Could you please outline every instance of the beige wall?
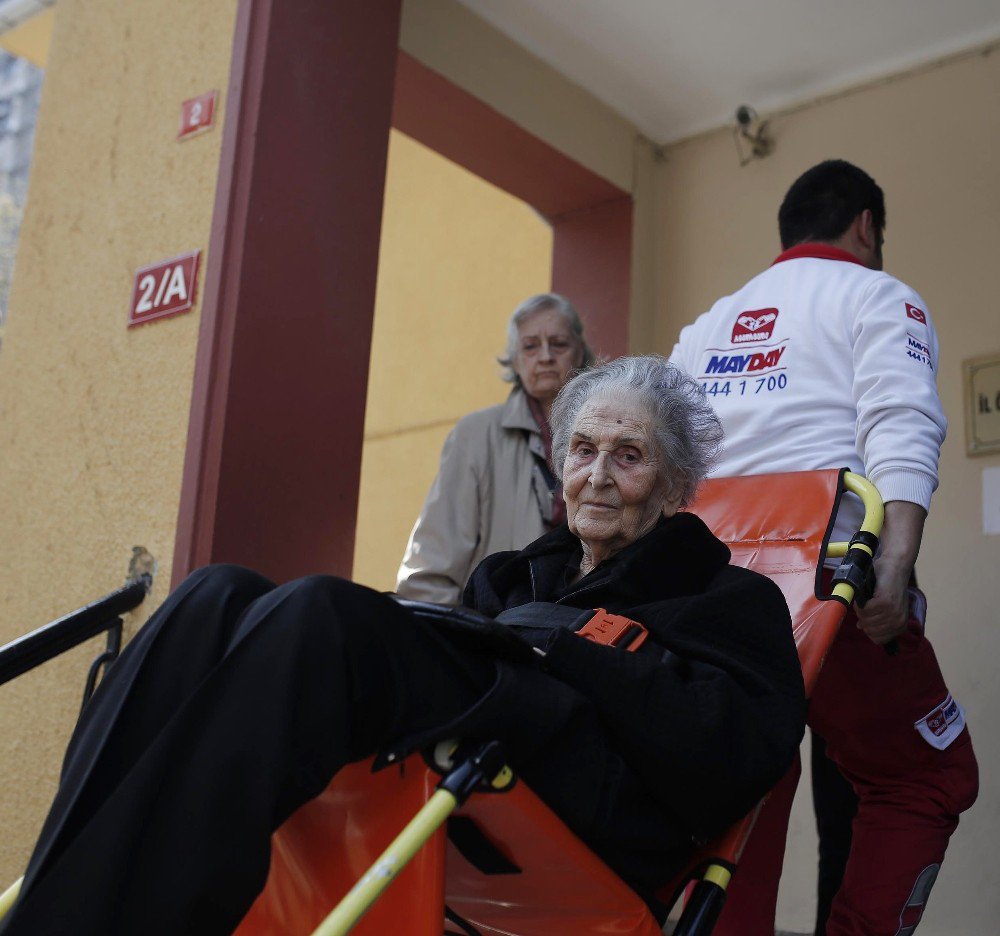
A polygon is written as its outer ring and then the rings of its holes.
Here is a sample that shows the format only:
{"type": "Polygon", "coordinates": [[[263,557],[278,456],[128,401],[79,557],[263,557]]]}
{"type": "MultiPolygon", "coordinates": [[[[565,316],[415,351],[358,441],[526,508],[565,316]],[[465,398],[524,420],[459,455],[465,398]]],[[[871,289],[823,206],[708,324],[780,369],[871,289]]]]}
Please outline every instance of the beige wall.
{"type": "MultiPolygon", "coordinates": [[[[805,108],[772,121],[776,146],[773,156],[740,169],[730,134],[722,131],[671,147],[658,171],[658,318],[654,338],[656,350],[668,354],[680,327],[769,263],[777,253],[776,210],[785,189],[800,172],[824,158],[843,157],[864,167],[884,186],[888,207],[886,268],[919,290],[930,307],[941,341],[939,386],[951,427],[941,460],[941,482],[928,523],[917,571],[932,603],[929,630],[951,688],[968,709],[983,776],[981,797],[956,834],[920,931],[927,936],[982,936],[995,931],[1000,902],[992,871],[1000,818],[997,777],[1000,772],[1000,736],[993,728],[1000,697],[994,666],[1000,652],[996,574],[1000,564],[1000,537],[982,534],[981,472],[1000,463],[1000,456],[970,458],[965,455],[961,362],[964,358],[1000,351],[1000,270],[995,251],[1000,232],[1000,107],[1000,52],[972,55],[805,108]]],[[[814,855],[808,801],[797,802],[778,924],[802,932],[811,926],[814,855]]]]}
{"type": "Polygon", "coordinates": [[[552,243],[552,229],[526,205],[400,133],[393,131],[390,142],[366,418],[354,579],[381,589],[392,589],[409,532],[436,473],[442,442],[458,418],[467,412],[503,401],[510,388],[501,381],[496,357],[504,348],[507,318],[519,302],[529,295],[549,290],[552,243]]]}
{"type": "MultiPolygon", "coordinates": [[[[150,0],[138,5],[107,0],[60,0],[43,92],[27,208],[21,234],[0,369],[0,537],[4,587],[0,593],[0,640],[7,641],[123,584],[132,544],[144,544],[160,562],[154,596],[133,617],[164,596],[169,579],[189,406],[199,311],[129,330],[125,326],[133,273],[140,266],[208,245],[221,134],[221,114],[213,131],[179,144],[176,139],[181,100],[213,88],[226,89],[236,0],[213,3],[211,16],[198,0],[150,0]]],[[[54,788],[62,751],[77,714],[86,669],[102,641],[95,641],[0,689],[0,773],[4,794],[0,807],[0,881],[18,875],[54,788]]]]}

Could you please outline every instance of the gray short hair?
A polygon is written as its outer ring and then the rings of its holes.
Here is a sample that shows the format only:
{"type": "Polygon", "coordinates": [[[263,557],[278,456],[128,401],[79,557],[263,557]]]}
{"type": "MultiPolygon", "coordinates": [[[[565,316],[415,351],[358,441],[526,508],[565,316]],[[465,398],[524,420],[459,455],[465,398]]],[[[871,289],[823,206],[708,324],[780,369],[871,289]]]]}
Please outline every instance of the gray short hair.
{"type": "Polygon", "coordinates": [[[680,496],[680,507],[687,506],[693,498],[700,482],[712,468],[721,448],[724,430],[697,382],[679,368],[659,355],[620,358],[580,373],[564,386],[553,404],[550,417],[553,438],[552,447],[553,468],[560,480],[574,425],[581,408],[593,396],[606,393],[638,396],[653,418],[653,430],[663,477],[673,494],[680,496]]]}
{"type": "Polygon", "coordinates": [[[523,321],[535,313],[555,308],[565,317],[573,334],[583,346],[583,357],[581,368],[588,368],[594,361],[594,354],[585,341],[583,323],[573,304],[564,296],[554,293],[545,293],[530,297],[519,304],[512,314],[508,323],[506,349],[498,361],[504,369],[503,380],[520,385],[520,381],[512,366],[518,350],[519,327],[523,321]]]}

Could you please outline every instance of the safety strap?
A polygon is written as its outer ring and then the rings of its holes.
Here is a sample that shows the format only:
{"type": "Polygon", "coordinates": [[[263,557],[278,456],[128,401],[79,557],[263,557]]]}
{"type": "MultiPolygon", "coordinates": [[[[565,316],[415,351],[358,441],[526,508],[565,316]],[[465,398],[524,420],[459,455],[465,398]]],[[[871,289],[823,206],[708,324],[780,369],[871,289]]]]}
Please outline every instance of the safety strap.
{"type": "Polygon", "coordinates": [[[621,615],[612,614],[599,607],[592,617],[576,633],[580,636],[599,644],[612,646],[631,652],[636,651],[648,638],[648,630],[640,623],[621,615]]]}
{"type": "Polygon", "coordinates": [[[642,624],[624,616],[610,613],[605,608],[581,609],[556,603],[542,602],[531,602],[505,610],[498,615],[496,620],[519,631],[532,646],[544,646],[545,635],[559,629],[567,630],[596,643],[635,652],[648,638],[648,631],[642,624]]]}

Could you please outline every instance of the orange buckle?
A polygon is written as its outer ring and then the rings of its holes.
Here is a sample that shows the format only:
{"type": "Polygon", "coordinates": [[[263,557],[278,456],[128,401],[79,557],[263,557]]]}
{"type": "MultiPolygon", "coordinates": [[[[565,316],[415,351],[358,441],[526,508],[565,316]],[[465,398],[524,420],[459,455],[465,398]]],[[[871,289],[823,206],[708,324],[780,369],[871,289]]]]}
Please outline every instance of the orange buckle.
{"type": "Polygon", "coordinates": [[[592,618],[576,633],[580,636],[599,644],[617,647],[632,652],[638,649],[648,637],[648,631],[642,624],[623,616],[608,613],[604,608],[597,608],[592,618]]]}

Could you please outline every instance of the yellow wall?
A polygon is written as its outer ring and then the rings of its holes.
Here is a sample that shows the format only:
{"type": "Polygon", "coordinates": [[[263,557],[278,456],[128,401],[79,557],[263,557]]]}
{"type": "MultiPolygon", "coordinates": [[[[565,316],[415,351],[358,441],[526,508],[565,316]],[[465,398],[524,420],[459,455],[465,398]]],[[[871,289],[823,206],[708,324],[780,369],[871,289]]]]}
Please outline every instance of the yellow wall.
{"type": "MultiPolygon", "coordinates": [[[[981,471],[1000,464],[1000,456],[970,458],[965,455],[961,360],[1000,351],[1000,268],[995,255],[1000,226],[1000,182],[995,161],[1000,147],[1000,50],[970,55],[774,118],[775,154],[740,169],[728,130],[670,147],[658,171],[659,269],[656,349],[668,354],[680,327],[768,264],[778,252],[776,209],[786,188],[800,172],[824,158],[839,157],[859,163],[879,181],[887,194],[888,224],[885,254],[887,270],[919,289],[932,311],[942,346],[938,384],[951,427],[941,460],[941,484],[933,505],[917,570],[931,603],[929,630],[950,687],[967,707],[983,776],[983,793],[955,836],[920,930],[922,936],[994,933],[1000,906],[991,870],[1000,823],[1000,737],[994,727],[1000,699],[994,664],[1000,654],[996,576],[1000,565],[1000,537],[982,534],[981,471]]],[[[794,816],[778,926],[791,930],[811,929],[815,858],[808,803],[800,797],[794,816]]]]}
{"type": "Polygon", "coordinates": [[[354,579],[381,589],[392,589],[407,538],[435,474],[442,443],[456,420],[467,412],[503,401],[510,387],[500,380],[496,357],[504,350],[507,318],[522,298],[549,289],[552,242],[551,228],[526,205],[395,130],[390,141],[366,419],[354,579]]]}
{"type": "MultiPolygon", "coordinates": [[[[128,331],[125,325],[134,270],[145,264],[207,246],[221,139],[221,113],[213,131],[181,143],[175,141],[181,100],[227,84],[236,0],[213,3],[211,16],[199,0],[150,0],[138,5],[107,0],[60,0],[43,92],[27,208],[22,229],[0,366],[0,539],[4,586],[0,593],[0,640],[7,641],[123,584],[132,544],[144,544],[160,561],[154,596],[132,618],[163,598],[169,580],[198,325],[198,311],[128,331]]],[[[18,875],[54,788],[61,755],[78,709],[86,668],[100,641],[95,641],[0,689],[0,829],[0,880],[18,875]]]]}
{"type": "Polygon", "coordinates": [[[45,67],[47,63],[55,16],[55,10],[50,8],[33,17],[16,27],[0,35],[0,47],[15,56],[26,59],[36,66],[45,67]]]}

